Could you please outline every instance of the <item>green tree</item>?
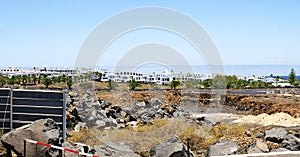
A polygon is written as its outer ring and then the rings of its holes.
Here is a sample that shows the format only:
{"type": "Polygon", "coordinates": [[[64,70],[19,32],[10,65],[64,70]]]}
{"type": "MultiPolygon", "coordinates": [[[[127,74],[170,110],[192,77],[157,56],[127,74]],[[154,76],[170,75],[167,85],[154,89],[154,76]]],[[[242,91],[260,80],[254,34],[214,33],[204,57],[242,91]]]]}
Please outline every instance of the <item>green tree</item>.
{"type": "Polygon", "coordinates": [[[169,83],[170,88],[175,90],[177,87],[178,86],[180,85],[180,81],[178,80],[172,80],[174,81],[170,82],[170,85],[169,83]]]}
{"type": "Polygon", "coordinates": [[[68,77],[67,80],[67,82],[66,82],[69,89],[71,89],[72,85],[73,85],[73,81],[72,77],[68,77]]]}
{"type": "Polygon", "coordinates": [[[250,83],[246,80],[242,80],[240,79],[235,82],[236,86],[236,88],[242,88],[242,89],[247,87],[249,84],[250,83]]]}
{"type": "Polygon", "coordinates": [[[237,85],[238,78],[234,75],[232,76],[225,76],[225,85],[227,89],[236,88],[238,88],[238,83],[237,85]]]}
{"type": "Polygon", "coordinates": [[[42,75],[39,75],[38,80],[37,79],[38,84],[41,84],[42,79],[42,75]]]}
{"type": "Polygon", "coordinates": [[[49,86],[49,85],[53,84],[52,79],[50,78],[46,77],[42,79],[41,83],[45,85],[47,89],[49,86]]]}
{"type": "Polygon", "coordinates": [[[139,83],[139,82],[134,79],[133,79],[129,81],[129,85],[128,85],[130,90],[134,90],[138,87],[142,85],[139,83]]]}
{"type": "Polygon", "coordinates": [[[107,86],[109,89],[110,90],[115,89],[119,86],[118,85],[115,81],[111,80],[109,80],[107,86]]]}
{"type": "Polygon", "coordinates": [[[11,76],[13,77],[9,78],[9,84],[11,85],[20,84],[20,79],[21,81],[20,76],[11,76]]]}
{"type": "Polygon", "coordinates": [[[27,85],[27,77],[29,76],[25,75],[22,75],[21,78],[21,84],[25,85],[26,83],[27,85]]]}
{"type": "Polygon", "coordinates": [[[100,82],[101,82],[102,75],[103,74],[97,71],[95,71],[94,74],[95,76],[96,74],[97,78],[96,80],[100,82]]]}
{"type": "Polygon", "coordinates": [[[4,86],[8,81],[8,77],[4,76],[1,74],[0,75],[0,86],[4,86]]]}
{"type": "Polygon", "coordinates": [[[212,85],[212,79],[205,79],[207,80],[203,80],[202,83],[205,89],[206,88],[210,88],[212,85]]]}
{"type": "Polygon", "coordinates": [[[52,77],[52,82],[55,83],[60,83],[60,78],[58,77],[52,77]]]}
{"type": "Polygon", "coordinates": [[[291,85],[298,86],[299,84],[296,77],[296,73],[294,69],[295,68],[292,68],[290,73],[289,74],[288,80],[291,85]]]}
{"type": "Polygon", "coordinates": [[[249,87],[252,88],[264,88],[270,86],[268,84],[259,80],[258,81],[254,81],[249,83],[249,87]]]}
{"type": "Polygon", "coordinates": [[[186,80],[188,81],[184,81],[184,87],[188,89],[194,89],[198,87],[199,82],[195,80],[186,80]]]}
{"type": "Polygon", "coordinates": [[[90,72],[86,73],[86,80],[91,80],[92,76],[93,76],[93,72],[88,71],[90,72]]]}
{"type": "Polygon", "coordinates": [[[36,75],[33,75],[32,78],[33,83],[36,84],[38,80],[38,79],[36,75]]]}
{"type": "Polygon", "coordinates": [[[212,86],[215,88],[223,88],[221,89],[226,88],[226,77],[222,75],[218,75],[214,76],[214,77],[212,81],[212,86]]]}
{"type": "Polygon", "coordinates": [[[280,76],[276,76],[275,79],[277,82],[282,78],[280,76]]]}
{"type": "Polygon", "coordinates": [[[66,75],[64,74],[60,76],[59,77],[59,82],[57,83],[61,82],[66,83],[67,79],[66,75]]]}

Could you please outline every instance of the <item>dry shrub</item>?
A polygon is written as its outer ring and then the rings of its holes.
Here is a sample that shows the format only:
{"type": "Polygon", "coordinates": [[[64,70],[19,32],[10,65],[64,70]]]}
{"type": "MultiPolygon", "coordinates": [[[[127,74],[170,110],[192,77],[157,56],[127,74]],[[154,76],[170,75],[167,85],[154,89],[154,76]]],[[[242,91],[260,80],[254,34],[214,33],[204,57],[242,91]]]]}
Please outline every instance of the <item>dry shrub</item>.
{"type": "MultiPolygon", "coordinates": [[[[3,152],[5,153],[3,154],[6,154],[6,150],[3,146],[1,142],[0,143],[0,153],[3,152]]],[[[1,128],[0,131],[0,139],[1,139],[4,132],[1,128]]]]}
{"type": "Polygon", "coordinates": [[[204,138],[195,126],[191,126],[187,128],[186,128],[184,132],[180,135],[180,139],[186,144],[187,144],[187,140],[190,139],[190,146],[191,150],[197,150],[202,144],[205,139],[204,138]]]}
{"type": "Polygon", "coordinates": [[[79,142],[87,144],[92,146],[94,145],[98,145],[104,142],[124,143],[130,145],[133,150],[143,156],[148,156],[150,148],[154,146],[159,143],[169,139],[176,135],[181,135],[182,133],[190,124],[184,120],[180,119],[175,120],[154,120],[153,125],[149,126],[143,126],[139,129],[134,130],[132,129],[123,129],[105,130],[101,130],[94,128],[78,133],[74,133],[74,136],[68,138],[68,141],[79,142]]]}
{"type": "Polygon", "coordinates": [[[108,141],[116,143],[122,143],[130,145],[133,150],[138,153],[142,156],[149,156],[149,150],[154,146],[159,143],[167,140],[171,138],[176,135],[187,145],[187,138],[191,139],[190,143],[190,147],[192,151],[203,149],[207,149],[210,145],[214,144],[217,140],[224,139],[238,139],[242,137],[245,133],[247,127],[240,125],[223,125],[219,124],[213,127],[201,127],[197,125],[192,124],[183,119],[165,120],[152,120],[153,125],[147,125],[136,128],[117,129],[111,130],[100,130],[95,128],[83,131],[78,133],[74,133],[73,137],[69,137],[68,141],[78,142],[85,143],[92,146],[95,145],[100,145],[100,144],[108,141]]]}
{"type": "Polygon", "coordinates": [[[190,141],[190,146],[192,150],[206,149],[217,141],[221,139],[234,139],[242,137],[246,131],[247,127],[240,125],[223,125],[219,124],[213,127],[207,127],[191,126],[185,129],[185,131],[180,135],[180,139],[186,144],[186,142],[188,138],[192,141],[190,141]]]}
{"type": "Polygon", "coordinates": [[[129,128],[127,129],[132,130],[138,132],[148,132],[157,130],[157,129],[162,127],[168,124],[168,121],[163,119],[157,119],[153,120],[152,125],[151,124],[139,126],[140,127],[132,127],[129,128]]]}
{"type": "Polygon", "coordinates": [[[96,139],[95,136],[96,138],[96,134],[97,132],[93,130],[95,129],[91,129],[87,130],[83,130],[79,132],[74,132],[72,136],[67,138],[67,141],[71,142],[75,142],[82,143],[89,145],[99,145],[103,143],[102,141],[96,139]]]}

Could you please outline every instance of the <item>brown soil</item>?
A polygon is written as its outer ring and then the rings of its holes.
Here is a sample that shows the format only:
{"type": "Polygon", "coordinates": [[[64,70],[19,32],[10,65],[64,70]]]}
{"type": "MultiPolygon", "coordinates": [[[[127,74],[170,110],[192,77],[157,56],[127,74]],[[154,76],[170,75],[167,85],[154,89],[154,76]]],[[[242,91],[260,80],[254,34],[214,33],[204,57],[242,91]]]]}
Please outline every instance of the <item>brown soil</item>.
{"type": "Polygon", "coordinates": [[[286,113],[296,118],[300,117],[300,98],[296,95],[277,95],[273,94],[275,95],[228,95],[224,96],[225,98],[224,104],[230,106],[234,107],[233,108],[241,113],[248,115],[248,114],[255,115],[261,114],[263,113],[272,114],[282,112],[286,113]]]}
{"type": "Polygon", "coordinates": [[[198,106],[215,106],[227,108],[231,108],[241,114],[252,115],[258,115],[263,113],[272,114],[282,112],[286,113],[296,118],[300,117],[300,96],[293,94],[289,95],[279,94],[271,94],[249,95],[233,95],[229,94],[220,96],[216,94],[210,93],[196,92],[192,92],[185,90],[163,90],[159,89],[157,90],[133,91],[127,91],[117,90],[109,91],[105,90],[97,91],[97,96],[99,99],[112,102],[114,104],[118,104],[129,105],[137,101],[144,101],[149,100],[152,98],[157,98],[163,100],[167,104],[193,105],[198,106]]]}

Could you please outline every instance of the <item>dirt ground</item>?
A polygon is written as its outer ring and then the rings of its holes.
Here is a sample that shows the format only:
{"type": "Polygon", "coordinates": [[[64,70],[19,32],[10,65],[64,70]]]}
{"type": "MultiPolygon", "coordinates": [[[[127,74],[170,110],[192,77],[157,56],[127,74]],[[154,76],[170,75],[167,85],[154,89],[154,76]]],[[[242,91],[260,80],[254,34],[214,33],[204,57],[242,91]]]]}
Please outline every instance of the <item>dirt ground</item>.
{"type": "Polygon", "coordinates": [[[152,98],[157,98],[163,100],[167,104],[177,104],[185,106],[190,106],[190,105],[206,107],[212,107],[231,108],[239,114],[252,115],[258,115],[264,113],[271,114],[283,112],[288,114],[296,118],[300,118],[300,95],[294,94],[266,94],[248,95],[218,94],[210,92],[205,93],[201,92],[191,92],[187,90],[157,90],[135,91],[127,91],[116,90],[112,91],[97,91],[97,96],[99,99],[112,102],[114,104],[125,105],[129,105],[137,101],[144,101],[149,100],[152,98]]]}
{"type": "Polygon", "coordinates": [[[300,95],[290,94],[275,94],[265,95],[259,94],[261,95],[228,95],[224,96],[225,98],[224,105],[233,107],[236,111],[241,114],[252,115],[256,115],[264,113],[271,114],[282,112],[286,113],[296,118],[300,118],[300,95]]]}

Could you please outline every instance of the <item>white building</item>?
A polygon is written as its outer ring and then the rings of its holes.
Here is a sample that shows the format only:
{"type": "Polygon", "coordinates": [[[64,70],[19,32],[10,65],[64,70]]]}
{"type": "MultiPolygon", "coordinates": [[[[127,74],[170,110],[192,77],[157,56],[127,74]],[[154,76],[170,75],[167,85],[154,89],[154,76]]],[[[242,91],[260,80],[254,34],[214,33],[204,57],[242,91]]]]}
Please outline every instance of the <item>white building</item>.
{"type": "Polygon", "coordinates": [[[57,77],[63,75],[63,74],[67,76],[72,77],[78,73],[78,71],[73,69],[63,68],[48,69],[44,67],[45,68],[38,68],[34,67],[33,69],[21,69],[17,67],[10,67],[8,68],[0,69],[0,73],[10,78],[13,76],[34,76],[38,77],[42,75],[46,75],[49,77],[57,77]]]}

